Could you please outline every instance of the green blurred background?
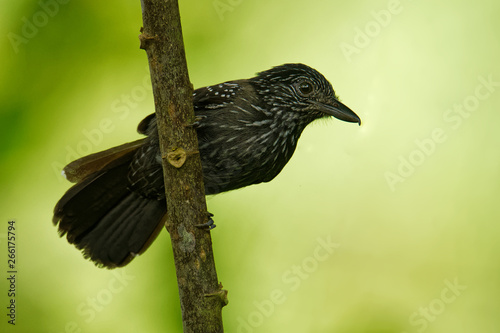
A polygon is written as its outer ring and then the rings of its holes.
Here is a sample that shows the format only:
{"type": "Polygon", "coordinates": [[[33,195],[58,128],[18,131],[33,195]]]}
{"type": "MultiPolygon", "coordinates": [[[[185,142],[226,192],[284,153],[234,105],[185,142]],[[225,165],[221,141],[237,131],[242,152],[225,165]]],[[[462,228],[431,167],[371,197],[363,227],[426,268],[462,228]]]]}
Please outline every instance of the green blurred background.
{"type": "MultiPolygon", "coordinates": [[[[334,120],[318,121],[307,128],[291,161],[275,181],[208,198],[208,204],[218,226],[212,233],[219,279],[228,290],[230,303],[223,311],[226,332],[454,332],[500,332],[500,289],[499,230],[500,135],[498,130],[500,95],[500,3],[496,1],[301,1],[185,0],[180,4],[190,79],[196,87],[252,76],[255,72],[288,62],[303,62],[321,71],[332,83],[342,100],[364,120],[361,127],[334,120]]],[[[142,23],[140,1],[3,1],[0,16],[0,125],[0,198],[1,328],[21,332],[180,332],[182,327],[170,242],[165,230],[147,252],[124,269],[113,271],[98,269],[58,235],[51,222],[53,206],[70,185],[59,173],[69,160],[140,137],[135,131],[137,123],[153,110],[146,53],[139,49],[138,34],[142,23]],[[8,219],[16,219],[18,241],[17,326],[7,325],[6,235],[8,219]]]]}

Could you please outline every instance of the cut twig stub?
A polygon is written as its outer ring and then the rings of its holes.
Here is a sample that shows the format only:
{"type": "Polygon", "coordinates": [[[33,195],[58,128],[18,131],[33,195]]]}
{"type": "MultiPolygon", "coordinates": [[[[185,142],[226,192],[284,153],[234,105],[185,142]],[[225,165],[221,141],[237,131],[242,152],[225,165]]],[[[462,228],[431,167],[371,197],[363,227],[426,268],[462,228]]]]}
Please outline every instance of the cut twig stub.
{"type": "Polygon", "coordinates": [[[167,153],[167,159],[170,164],[174,167],[179,168],[183,166],[186,160],[187,155],[185,150],[181,148],[176,148],[172,151],[167,153]]]}

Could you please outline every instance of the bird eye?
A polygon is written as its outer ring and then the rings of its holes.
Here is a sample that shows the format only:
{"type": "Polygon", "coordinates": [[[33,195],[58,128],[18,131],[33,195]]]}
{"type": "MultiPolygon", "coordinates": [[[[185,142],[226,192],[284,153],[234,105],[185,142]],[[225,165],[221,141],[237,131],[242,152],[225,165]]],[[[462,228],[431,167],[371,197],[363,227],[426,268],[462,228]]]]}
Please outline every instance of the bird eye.
{"type": "Polygon", "coordinates": [[[303,96],[307,96],[308,95],[313,91],[313,87],[311,83],[307,81],[302,81],[298,83],[298,89],[303,96]]]}

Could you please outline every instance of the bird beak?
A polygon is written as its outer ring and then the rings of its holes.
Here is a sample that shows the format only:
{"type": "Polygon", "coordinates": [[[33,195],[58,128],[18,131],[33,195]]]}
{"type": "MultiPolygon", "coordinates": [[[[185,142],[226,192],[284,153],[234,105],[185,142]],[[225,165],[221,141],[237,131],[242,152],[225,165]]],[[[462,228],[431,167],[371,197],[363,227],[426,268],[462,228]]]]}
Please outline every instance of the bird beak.
{"type": "Polygon", "coordinates": [[[340,120],[348,122],[353,122],[357,123],[361,126],[361,119],[348,107],[336,99],[333,99],[333,103],[329,104],[322,103],[318,102],[312,102],[319,108],[317,109],[327,115],[332,116],[340,120]]]}

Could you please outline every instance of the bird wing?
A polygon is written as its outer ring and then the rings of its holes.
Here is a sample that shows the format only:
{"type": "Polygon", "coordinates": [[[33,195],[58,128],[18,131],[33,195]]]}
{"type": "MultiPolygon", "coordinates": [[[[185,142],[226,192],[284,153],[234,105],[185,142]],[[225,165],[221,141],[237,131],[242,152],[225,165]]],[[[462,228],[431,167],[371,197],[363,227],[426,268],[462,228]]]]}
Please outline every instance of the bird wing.
{"type": "Polygon", "coordinates": [[[236,81],[230,81],[222,83],[217,85],[205,87],[200,88],[195,90],[193,94],[193,102],[195,111],[201,110],[205,110],[216,109],[224,107],[231,103],[233,103],[236,95],[240,92],[241,88],[241,84],[243,80],[238,80],[236,81]]]}

